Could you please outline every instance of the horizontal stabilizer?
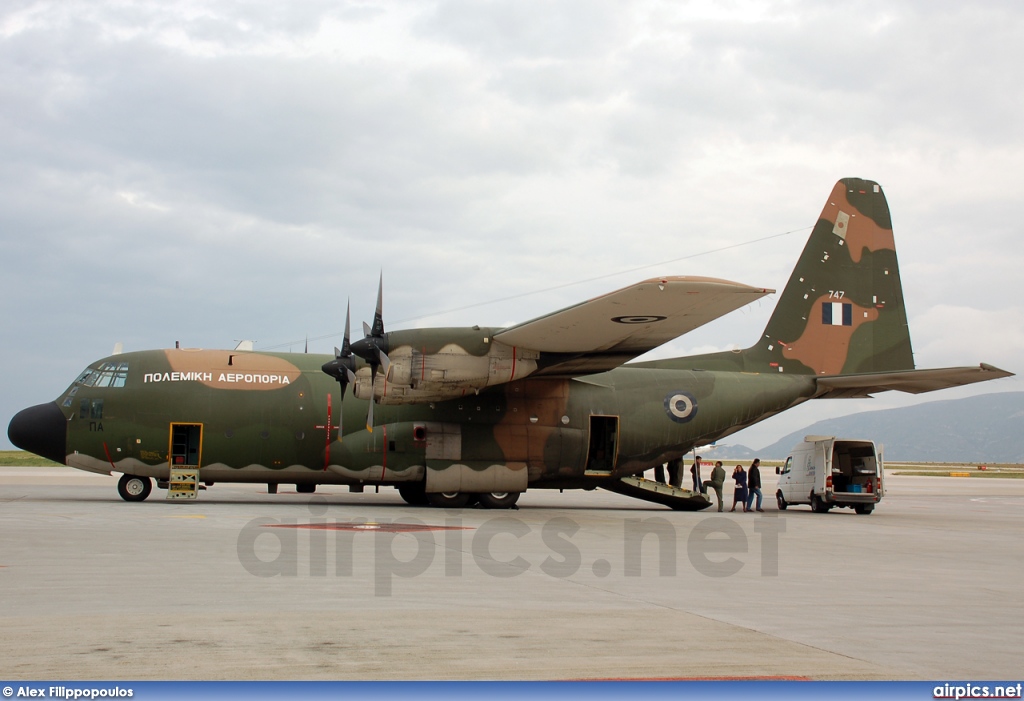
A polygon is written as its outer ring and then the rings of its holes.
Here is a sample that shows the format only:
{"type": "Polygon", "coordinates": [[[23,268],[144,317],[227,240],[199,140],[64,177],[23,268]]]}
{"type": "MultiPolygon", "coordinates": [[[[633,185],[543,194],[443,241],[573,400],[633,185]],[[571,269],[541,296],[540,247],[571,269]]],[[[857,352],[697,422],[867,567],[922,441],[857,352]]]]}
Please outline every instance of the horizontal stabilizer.
{"type": "Polygon", "coordinates": [[[983,363],[976,367],[960,367],[914,370],[821,377],[817,378],[818,391],[817,398],[858,398],[869,397],[875,393],[893,390],[916,394],[1012,376],[1015,374],[983,363]]]}
{"type": "Polygon", "coordinates": [[[619,363],[644,353],[775,291],[723,280],[699,277],[669,277],[648,280],[507,329],[494,335],[494,339],[504,344],[547,353],[615,355],[625,357],[619,363]]]}

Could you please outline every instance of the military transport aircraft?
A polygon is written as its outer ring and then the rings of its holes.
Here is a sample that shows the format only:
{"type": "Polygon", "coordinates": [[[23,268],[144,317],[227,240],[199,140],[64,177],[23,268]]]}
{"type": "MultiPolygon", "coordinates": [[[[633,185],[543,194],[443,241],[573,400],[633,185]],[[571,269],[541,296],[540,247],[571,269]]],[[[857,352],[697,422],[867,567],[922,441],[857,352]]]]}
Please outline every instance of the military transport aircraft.
{"type": "Polygon", "coordinates": [[[444,328],[384,331],[380,287],[373,326],[364,325],[364,338],[350,342],[348,329],[335,357],[245,350],[168,349],[117,354],[92,363],[56,401],[24,409],[11,420],[8,437],[20,448],[79,469],[107,474],[120,471],[119,493],[128,502],[149,496],[154,478],[165,488],[172,466],[193,466],[207,486],[217,482],[266,483],[272,493],[283,483],[311,493],[320,484],[397,488],[407,503],[459,508],[473,502],[489,508],[510,508],[527,488],[588,489],[604,487],[680,509],[705,508],[709,501],[686,490],[650,488],[640,473],[805,401],[825,397],[863,397],[889,390],[919,393],[1012,375],[988,365],[915,371],[888,205],[879,184],[849,177],[836,183],[763,334],[746,350],[626,364],[647,351],[774,291],[703,277],[668,277],[649,280],[509,328],[444,328]]]}

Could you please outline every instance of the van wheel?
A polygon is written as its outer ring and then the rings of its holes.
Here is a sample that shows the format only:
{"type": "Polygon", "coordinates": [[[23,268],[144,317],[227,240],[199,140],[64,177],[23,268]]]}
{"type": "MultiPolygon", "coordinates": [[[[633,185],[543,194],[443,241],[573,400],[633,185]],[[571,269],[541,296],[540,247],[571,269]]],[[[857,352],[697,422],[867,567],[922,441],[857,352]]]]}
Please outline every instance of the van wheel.
{"type": "Polygon", "coordinates": [[[776,496],[777,498],[777,506],[780,511],[784,511],[787,509],[788,505],[781,491],[778,491],[776,496]]]}
{"type": "Polygon", "coordinates": [[[818,495],[814,494],[811,502],[812,510],[817,513],[827,513],[831,507],[822,499],[818,495]]]}
{"type": "Polygon", "coordinates": [[[510,492],[508,493],[483,493],[478,495],[480,504],[483,508],[490,509],[508,509],[513,507],[516,503],[521,493],[517,492],[510,492]]]}
{"type": "Polygon", "coordinates": [[[860,515],[867,515],[872,513],[874,505],[870,504],[859,504],[854,506],[855,512],[860,515]]]}

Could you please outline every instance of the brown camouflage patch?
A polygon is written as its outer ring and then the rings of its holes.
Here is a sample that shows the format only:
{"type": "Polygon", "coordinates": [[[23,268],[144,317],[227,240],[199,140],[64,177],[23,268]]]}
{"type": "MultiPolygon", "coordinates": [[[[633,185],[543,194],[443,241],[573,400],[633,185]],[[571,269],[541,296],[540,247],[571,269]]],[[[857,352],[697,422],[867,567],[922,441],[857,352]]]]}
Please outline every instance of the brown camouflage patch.
{"type": "Polygon", "coordinates": [[[877,320],[880,311],[873,307],[864,307],[846,300],[842,302],[851,305],[851,325],[847,326],[825,324],[820,315],[822,304],[838,301],[823,294],[812,305],[811,314],[801,336],[791,343],[779,340],[784,358],[798,361],[810,368],[817,374],[831,375],[840,374],[847,360],[851,337],[862,324],[877,320]]]}
{"type": "Polygon", "coordinates": [[[847,186],[840,180],[835,186],[826,204],[821,213],[820,218],[833,223],[833,233],[844,240],[854,263],[860,263],[864,249],[873,252],[881,250],[895,250],[894,238],[892,229],[883,229],[872,219],[860,213],[856,207],[849,202],[847,186]]]}
{"type": "Polygon", "coordinates": [[[530,380],[510,383],[506,386],[507,409],[504,417],[494,428],[494,437],[502,451],[506,462],[526,462],[529,466],[543,468],[545,447],[549,438],[561,424],[561,417],[566,414],[568,404],[569,380],[530,380]]]}
{"type": "Polygon", "coordinates": [[[297,366],[279,357],[257,353],[219,350],[170,349],[164,350],[170,371],[146,373],[143,379],[144,383],[167,382],[196,382],[205,386],[220,389],[251,390],[272,390],[290,386],[303,375],[297,366]]]}

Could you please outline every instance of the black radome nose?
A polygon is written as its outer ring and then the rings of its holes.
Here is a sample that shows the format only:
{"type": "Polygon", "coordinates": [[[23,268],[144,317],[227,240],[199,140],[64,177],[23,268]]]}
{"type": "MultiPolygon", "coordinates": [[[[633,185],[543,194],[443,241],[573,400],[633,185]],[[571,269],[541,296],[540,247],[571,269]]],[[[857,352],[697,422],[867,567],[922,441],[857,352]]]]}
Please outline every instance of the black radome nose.
{"type": "Polygon", "coordinates": [[[8,433],[9,440],[18,448],[62,464],[66,463],[67,431],[67,420],[56,403],[51,402],[24,409],[14,416],[9,424],[8,433]]]}

